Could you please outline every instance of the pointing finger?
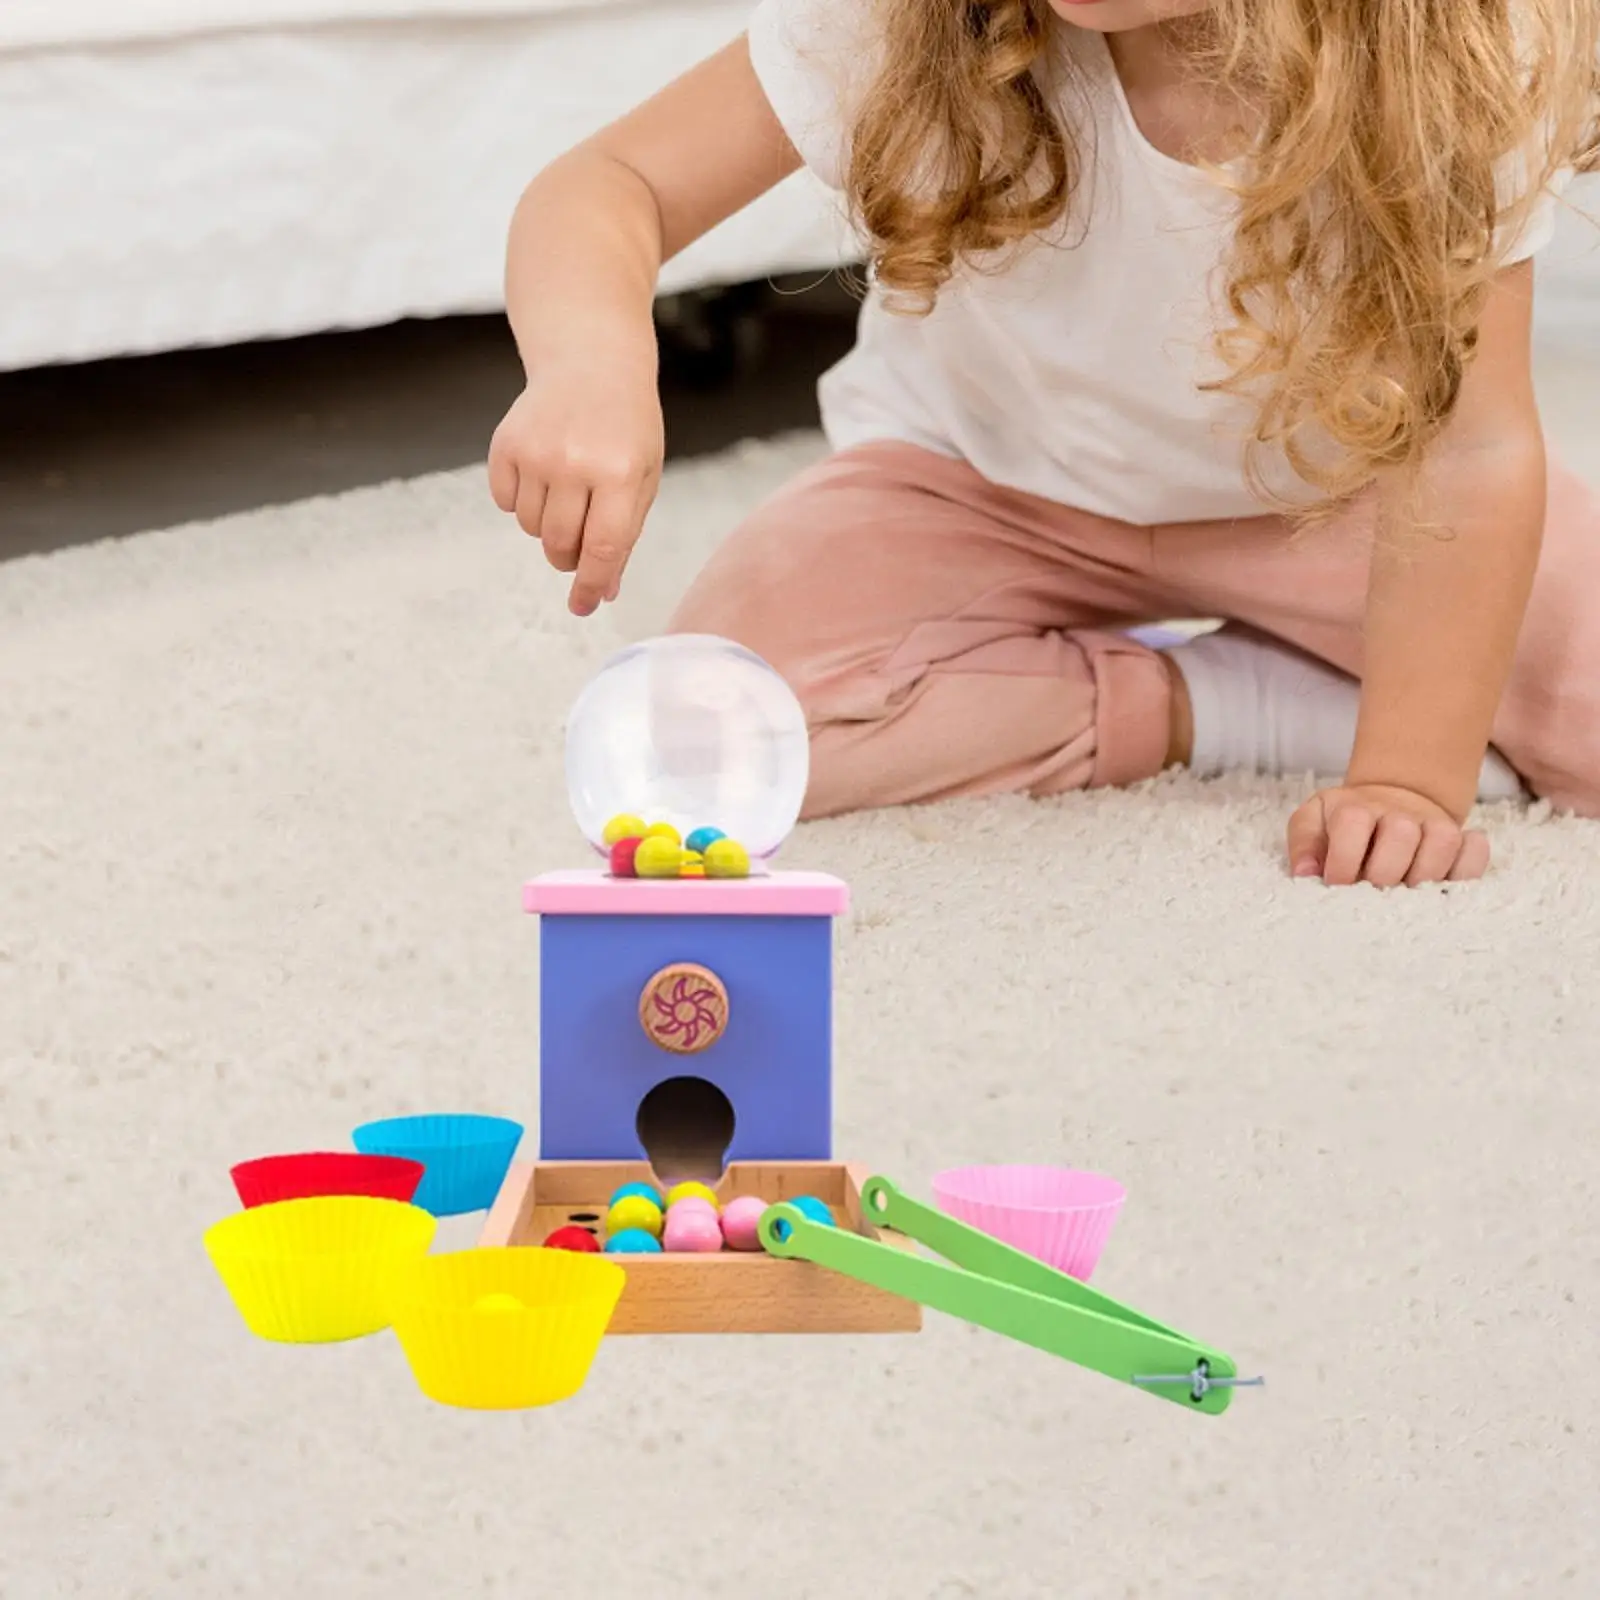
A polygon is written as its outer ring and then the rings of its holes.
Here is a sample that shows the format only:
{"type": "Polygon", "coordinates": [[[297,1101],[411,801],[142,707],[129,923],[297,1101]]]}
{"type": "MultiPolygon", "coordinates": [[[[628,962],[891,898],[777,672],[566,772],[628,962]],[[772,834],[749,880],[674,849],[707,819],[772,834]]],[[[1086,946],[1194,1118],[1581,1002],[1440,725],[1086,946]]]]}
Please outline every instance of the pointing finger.
{"type": "Polygon", "coordinates": [[[621,576],[638,534],[638,492],[632,484],[597,490],[590,500],[569,608],[577,616],[590,616],[602,602],[612,597],[620,585],[621,576]]]}

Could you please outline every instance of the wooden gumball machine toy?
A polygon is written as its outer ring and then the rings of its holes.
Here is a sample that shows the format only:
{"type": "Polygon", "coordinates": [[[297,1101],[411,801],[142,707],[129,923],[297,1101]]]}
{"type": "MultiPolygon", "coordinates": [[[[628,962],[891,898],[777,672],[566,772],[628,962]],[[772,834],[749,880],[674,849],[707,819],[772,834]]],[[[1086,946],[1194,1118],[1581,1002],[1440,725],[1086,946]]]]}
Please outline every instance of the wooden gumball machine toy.
{"type": "MultiPolygon", "coordinates": [[[[934,1179],[936,1206],[918,1202],[884,1177],[839,1160],[832,1148],[832,984],[834,920],[848,909],[846,884],[826,874],[774,870],[772,862],[799,816],[809,772],[808,732],[796,698],[769,665],[727,641],[691,636],[654,640],[613,657],[578,700],[567,731],[568,784],[576,821],[604,865],[541,876],[524,887],[524,908],[541,920],[539,1159],[509,1166],[476,1250],[431,1257],[414,1276],[435,1227],[424,1205],[340,1185],[406,1182],[413,1197],[460,1153],[434,1129],[427,1159],[395,1162],[410,1173],[351,1176],[321,1152],[309,1157],[330,1189],[283,1204],[329,1206],[323,1234],[272,1203],[208,1233],[208,1248],[252,1328],[273,1339],[312,1343],[376,1332],[390,1318],[424,1393],[447,1404],[499,1410],[549,1404],[576,1392],[605,1333],[915,1333],[925,1306],[1079,1364],[1201,1414],[1221,1413],[1241,1380],[1231,1357],[1091,1288],[1086,1281],[1122,1201],[1120,1184],[1065,1168],[959,1168],[934,1179]],[[388,1218],[377,1248],[350,1247],[350,1201],[388,1218]],[[330,1278],[328,1237],[354,1272],[351,1285],[330,1278]],[[617,1266],[558,1255],[605,1250],[617,1266]]],[[[453,1115],[401,1121],[495,1123],[496,1174],[523,1133],[519,1123],[453,1115]]]]}
{"type": "Polygon", "coordinates": [[[848,886],[827,874],[778,870],[771,864],[798,820],[810,767],[804,714],[785,682],[760,658],[723,639],[680,635],[648,641],[614,656],[580,696],[567,727],[567,779],[574,815],[597,858],[590,869],[545,874],[524,886],[524,910],[540,919],[539,1160],[512,1167],[480,1242],[495,1246],[608,1240],[639,1233],[638,1249],[615,1253],[628,1281],[610,1327],[611,1333],[916,1332],[922,1311],[912,1299],[760,1248],[752,1225],[740,1249],[722,1246],[736,1213],[794,1200],[842,1230],[891,1245],[897,1237],[871,1225],[861,1203],[867,1171],[837,1159],[832,1146],[833,922],[848,909],[848,886]],[[668,1201],[683,1187],[727,1219],[715,1234],[672,1233],[673,1204],[652,1216],[647,1190],[668,1201]],[[611,1212],[632,1190],[634,1212],[611,1212]],[[635,1212],[645,1227],[616,1229],[635,1212]]]}

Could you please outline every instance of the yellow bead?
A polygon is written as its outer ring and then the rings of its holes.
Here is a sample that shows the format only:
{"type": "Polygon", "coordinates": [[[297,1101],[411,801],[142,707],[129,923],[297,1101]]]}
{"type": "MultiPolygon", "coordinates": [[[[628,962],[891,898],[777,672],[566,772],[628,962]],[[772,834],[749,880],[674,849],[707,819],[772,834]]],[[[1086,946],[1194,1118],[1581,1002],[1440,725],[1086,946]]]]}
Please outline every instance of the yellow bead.
{"type": "Polygon", "coordinates": [[[663,1226],[663,1215],[660,1209],[645,1197],[638,1195],[627,1195],[613,1204],[606,1213],[605,1228],[608,1237],[629,1229],[639,1229],[659,1239],[663,1226]]]}
{"type": "Polygon", "coordinates": [[[679,877],[684,878],[703,879],[706,875],[702,856],[697,852],[690,850],[685,850],[680,864],[679,877]]]}
{"type": "Polygon", "coordinates": [[[692,1196],[700,1198],[710,1203],[714,1209],[720,1210],[714,1191],[705,1184],[694,1181],[687,1181],[671,1187],[666,1196],[669,1207],[678,1201],[692,1196]]]}
{"type": "Polygon", "coordinates": [[[682,860],[682,851],[678,844],[663,836],[647,836],[640,843],[634,859],[634,870],[640,878],[673,878],[678,876],[682,860]]]}
{"type": "Polygon", "coordinates": [[[645,838],[647,825],[642,818],[629,814],[623,814],[613,818],[606,824],[602,834],[603,842],[608,848],[625,839],[645,838]]]}
{"type": "Polygon", "coordinates": [[[507,1293],[491,1293],[483,1296],[474,1302],[472,1309],[476,1312],[487,1313],[500,1313],[525,1310],[523,1303],[514,1296],[507,1293]]]}
{"type": "Polygon", "coordinates": [[[669,823],[662,822],[651,824],[643,830],[643,838],[665,838],[675,845],[682,845],[682,836],[675,827],[669,823]]]}
{"type": "Polygon", "coordinates": [[[750,872],[750,859],[745,849],[734,840],[725,838],[713,842],[707,848],[704,855],[704,867],[706,875],[711,878],[732,879],[748,877],[750,872]]]}

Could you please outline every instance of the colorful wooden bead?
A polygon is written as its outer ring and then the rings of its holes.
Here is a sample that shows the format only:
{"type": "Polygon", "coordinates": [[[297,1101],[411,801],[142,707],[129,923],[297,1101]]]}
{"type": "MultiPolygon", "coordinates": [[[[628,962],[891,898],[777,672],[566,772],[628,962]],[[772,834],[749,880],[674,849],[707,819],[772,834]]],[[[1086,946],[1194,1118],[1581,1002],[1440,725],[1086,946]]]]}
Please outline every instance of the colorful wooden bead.
{"type": "Polygon", "coordinates": [[[637,1229],[659,1237],[663,1224],[663,1213],[657,1205],[640,1195],[628,1195],[612,1204],[607,1213],[604,1226],[608,1236],[637,1229]]]}
{"type": "Polygon", "coordinates": [[[669,1217],[675,1212],[687,1209],[697,1209],[715,1218],[719,1213],[715,1203],[698,1194],[683,1195],[666,1209],[669,1217]]]}
{"type": "Polygon", "coordinates": [[[824,1226],[834,1226],[835,1222],[831,1210],[819,1199],[812,1196],[800,1196],[789,1202],[809,1220],[824,1226]]]}
{"type": "Polygon", "coordinates": [[[685,1181],[671,1187],[666,1194],[669,1209],[687,1197],[696,1196],[709,1203],[714,1212],[721,1210],[713,1189],[702,1183],[695,1181],[685,1181]]]}
{"type": "Polygon", "coordinates": [[[670,1253],[713,1253],[721,1250],[724,1241],[717,1215],[706,1208],[677,1206],[669,1209],[662,1239],[663,1249],[670,1253]]]}
{"type": "Polygon", "coordinates": [[[703,859],[697,852],[685,850],[680,863],[679,876],[685,879],[703,879],[706,875],[703,859]]]}
{"type": "Polygon", "coordinates": [[[631,1229],[622,1231],[608,1239],[605,1246],[605,1253],[618,1254],[638,1254],[661,1253],[662,1244],[651,1234],[639,1229],[631,1229]]]}
{"type": "Polygon", "coordinates": [[[666,1203],[661,1192],[655,1185],[645,1182],[629,1182],[619,1186],[611,1195],[608,1204],[613,1205],[630,1196],[638,1196],[644,1198],[661,1210],[665,1209],[666,1203]]]}
{"type": "Polygon", "coordinates": [[[605,826],[602,833],[602,840],[608,848],[628,839],[638,839],[645,836],[647,825],[642,818],[629,814],[623,814],[611,819],[605,826]]]}
{"type": "Polygon", "coordinates": [[[723,1209],[720,1220],[724,1239],[729,1249],[749,1251],[761,1248],[758,1233],[759,1222],[768,1204],[758,1196],[743,1195],[729,1200],[723,1209]]]}
{"type": "Polygon", "coordinates": [[[597,1239],[585,1228],[575,1225],[566,1225],[552,1231],[544,1241],[544,1247],[578,1253],[598,1253],[601,1247],[597,1239]]]}
{"type": "Polygon", "coordinates": [[[681,847],[683,842],[681,834],[671,823],[659,822],[648,825],[644,830],[644,837],[666,839],[675,846],[681,847]]]}
{"type": "Polygon", "coordinates": [[[723,838],[714,841],[704,850],[703,859],[706,877],[716,879],[741,879],[750,875],[750,858],[744,848],[732,839],[723,838]]]}
{"type": "Polygon", "coordinates": [[[682,860],[682,849],[676,841],[660,835],[646,837],[637,846],[634,857],[635,872],[638,877],[656,879],[674,878],[678,876],[682,860]]]}
{"type": "Polygon", "coordinates": [[[637,876],[635,860],[641,841],[630,837],[618,841],[611,846],[609,862],[611,874],[618,878],[631,878],[637,876]]]}
{"type": "Polygon", "coordinates": [[[703,855],[710,845],[726,837],[722,830],[712,827],[700,827],[691,832],[684,841],[686,848],[696,854],[703,855]]]}

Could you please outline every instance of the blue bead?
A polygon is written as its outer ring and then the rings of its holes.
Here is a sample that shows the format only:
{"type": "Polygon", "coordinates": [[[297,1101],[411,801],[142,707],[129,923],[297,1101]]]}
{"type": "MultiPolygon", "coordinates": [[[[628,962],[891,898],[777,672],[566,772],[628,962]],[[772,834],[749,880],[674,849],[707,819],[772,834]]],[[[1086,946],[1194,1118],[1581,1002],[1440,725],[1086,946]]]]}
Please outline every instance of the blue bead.
{"type": "Polygon", "coordinates": [[[625,1229],[610,1238],[605,1245],[605,1253],[661,1253],[663,1247],[653,1236],[641,1229],[625,1229]]]}
{"type": "Polygon", "coordinates": [[[648,1200],[660,1209],[665,1211],[665,1201],[660,1191],[654,1186],[645,1182],[630,1182],[619,1186],[610,1198],[609,1205],[614,1206],[619,1200],[631,1196],[637,1196],[648,1200]]]}
{"type": "Polygon", "coordinates": [[[689,834],[684,842],[685,848],[702,855],[710,844],[727,837],[722,831],[713,827],[703,827],[695,830],[689,834]]]}
{"type": "Polygon", "coordinates": [[[794,1198],[790,1203],[810,1221],[826,1226],[834,1226],[834,1220],[828,1207],[819,1199],[809,1196],[794,1198]]]}

